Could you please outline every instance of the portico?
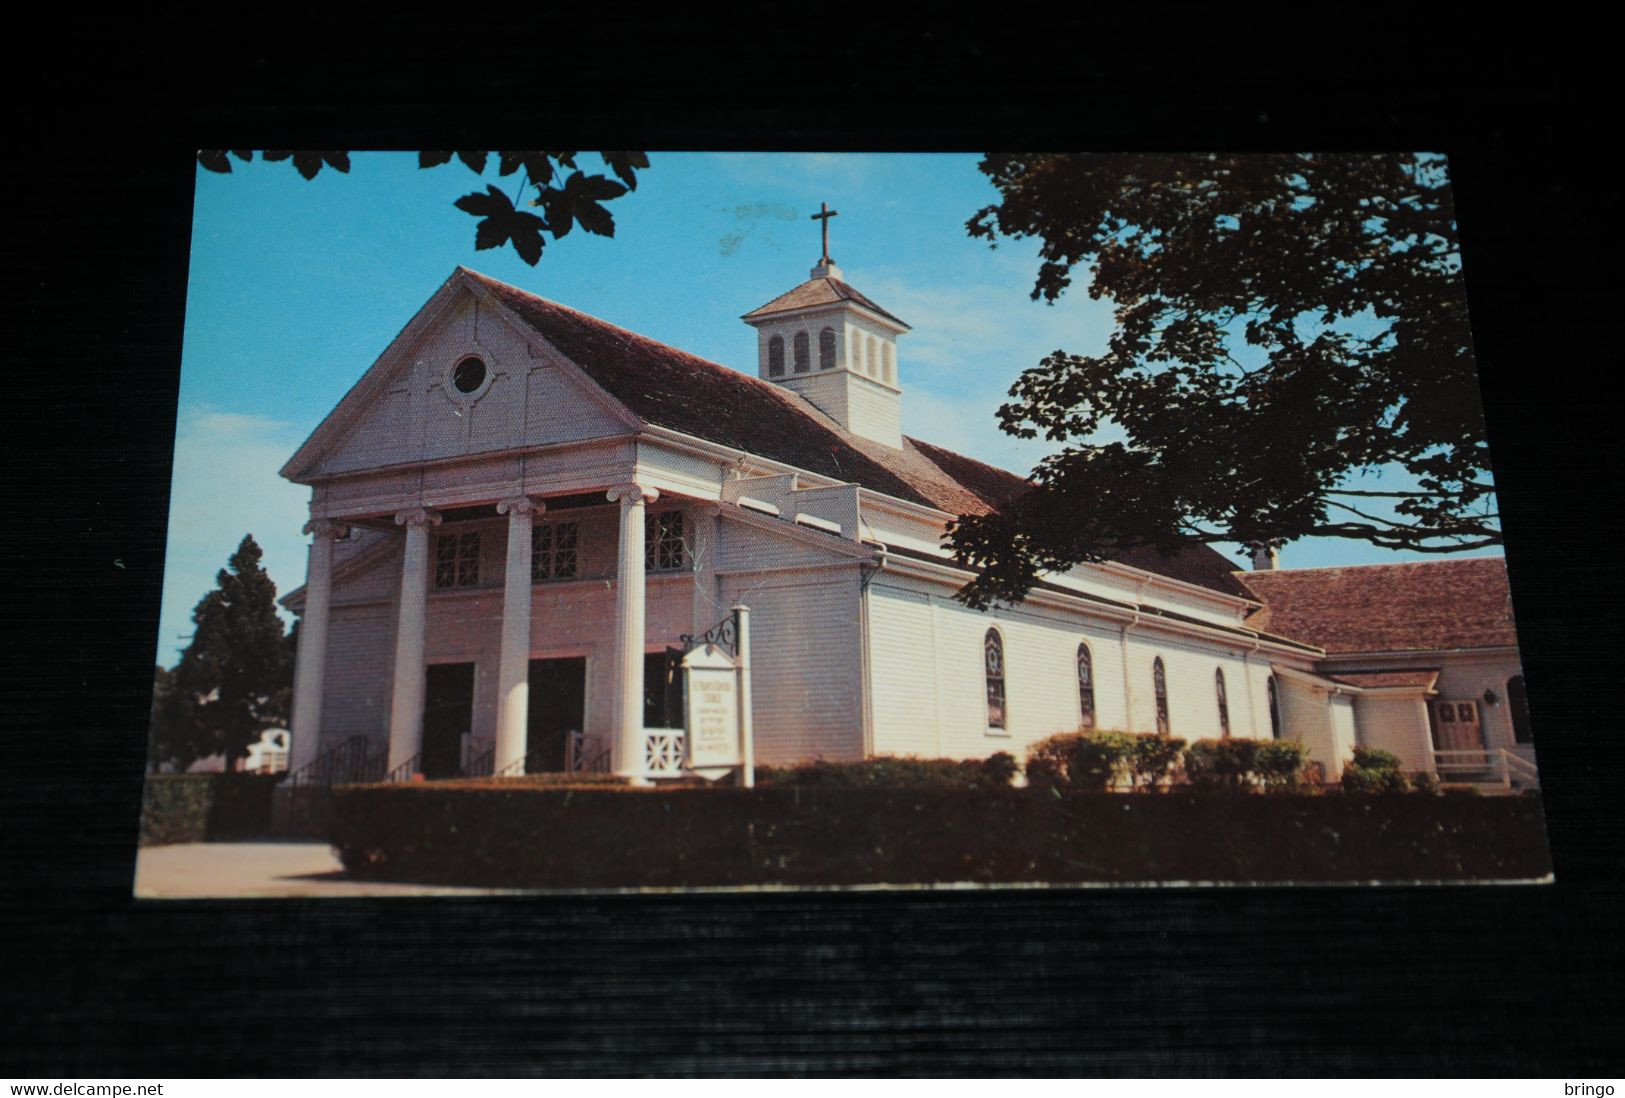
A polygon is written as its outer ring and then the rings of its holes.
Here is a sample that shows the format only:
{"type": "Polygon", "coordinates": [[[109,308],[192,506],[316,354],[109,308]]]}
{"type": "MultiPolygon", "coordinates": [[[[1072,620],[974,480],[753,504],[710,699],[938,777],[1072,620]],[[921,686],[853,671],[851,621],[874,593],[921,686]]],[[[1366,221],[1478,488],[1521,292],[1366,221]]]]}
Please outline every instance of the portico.
{"type": "MultiPolygon", "coordinates": [[[[524,773],[528,767],[532,662],[565,650],[589,652],[596,677],[612,685],[606,721],[599,721],[610,770],[636,779],[645,775],[645,660],[648,642],[649,505],[663,498],[660,489],[630,478],[611,487],[553,496],[563,505],[550,513],[548,496],[515,492],[490,503],[444,497],[433,506],[406,507],[390,515],[368,514],[314,519],[307,528],[313,535],[300,638],[294,709],[296,727],[321,729],[335,544],[349,540],[351,529],[384,533],[399,550],[393,602],[393,639],[384,774],[400,781],[422,772],[427,667],[447,654],[484,646],[480,638],[464,636],[446,647],[436,627],[442,603],[465,602],[491,589],[479,583],[478,562],[492,551],[469,539],[491,532],[494,516],[503,520],[506,544],[500,556],[501,596],[496,622],[481,613],[454,619],[496,639],[494,737],[486,773],[524,773]],[[547,607],[549,587],[566,587],[581,595],[597,596],[608,586],[612,604],[593,597],[594,613],[565,625],[547,607]],[[581,560],[582,555],[607,542],[615,547],[613,567],[581,560]],[[537,530],[546,535],[549,558],[540,569],[535,553],[537,530]],[[571,549],[557,549],[555,531],[566,530],[571,549]],[[595,533],[582,545],[582,520],[591,519],[595,533]],[[562,649],[549,634],[570,634],[562,649]],[[603,529],[612,514],[613,530],[603,529]]],[[[694,594],[676,589],[691,572],[668,567],[659,574],[665,603],[691,608],[694,594]]],[[[318,736],[296,736],[294,770],[315,760],[318,736]]],[[[574,769],[586,765],[581,740],[565,756],[574,769]]],[[[683,497],[667,496],[668,514],[683,514],[683,497]]],[[[661,636],[656,651],[677,640],[661,636]]],[[[687,631],[692,619],[674,623],[687,631]]]]}

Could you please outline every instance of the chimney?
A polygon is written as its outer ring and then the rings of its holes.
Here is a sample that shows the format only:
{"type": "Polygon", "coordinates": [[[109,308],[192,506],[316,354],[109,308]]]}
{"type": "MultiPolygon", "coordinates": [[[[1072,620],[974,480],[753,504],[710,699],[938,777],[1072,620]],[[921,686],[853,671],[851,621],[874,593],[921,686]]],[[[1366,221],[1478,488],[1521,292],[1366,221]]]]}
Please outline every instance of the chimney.
{"type": "Polygon", "coordinates": [[[1256,545],[1251,547],[1251,561],[1253,570],[1273,570],[1279,568],[1279,551],[1277,547],[1269,545],[1256,545]]]}

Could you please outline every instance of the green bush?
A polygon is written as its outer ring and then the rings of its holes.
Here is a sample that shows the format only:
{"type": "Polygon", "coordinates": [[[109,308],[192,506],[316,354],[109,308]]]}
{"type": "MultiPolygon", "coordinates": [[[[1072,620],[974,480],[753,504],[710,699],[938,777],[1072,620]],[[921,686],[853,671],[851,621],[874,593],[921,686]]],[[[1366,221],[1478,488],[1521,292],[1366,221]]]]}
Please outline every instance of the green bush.
{"type": "Polygon", "coordinates": [[[327,838],[337,847],[348,872],[359,879],[557,889],[778,885],[791,887],[870,884],[1210,880],[1243,881],[1391,881],[1538,878],[1550,872],[1539,797],[1219,797],[1181,790],[1158,796],[1052,795],[1043,790],[847,788],[583,788],[430,782],[337,787],[327,838]]]}
{"type": "Polygon", "coordinates": [[[1099,731],[1086,733],[1065,733],[1053,735],[1030,746],[1026,771],[1029,784],[1077,792],[1102,792],[1132,772],[1136,747],[1136,736],[1116,731],[1099,731]]]}
{"type": "Polygon", "coordinates": [[[1299,741],[1291,740],[1258,741],[1254,752],[1253,771],[1263,782],[1266,788],[1273,790],[1295,790],[1305,785],[1305,765],[1307,761],[1307,747],[1299,741]]]}
{"type": "Polygon", "coordinates": [[[1009,787],[1017,768],[1015,759],[1005,751],[981,760],[926,759],[914,757],[883,757],[853,762],[811,761],[788,767],[756,767],[757,785],[839,788],[987,789],[1009,787]]]}
{"type": "Polygon", "coordinates": [[[139,842],[144,845],[237,840],[262,837],[270,832],[272,790],[284,775],[266,775],[243,773],[153,774],[145,779],[139,842]]]}
{"type": "Polygon", "coordinates": [[[1171,779],[1173,769],[1179,762],[1186,744],[1186,740],[1149,733],[1135,735],[1130,763],[1136,786],[1153,791],[1171,779]]]}
{"type": "Polygon", "coordinates": [[[1257,753],[1262,741],[1243,738],[1207,739],[1195,741],[1185,751],[1185,768],[1187,779],[1197,790],[1212,791],[1237,791],[1251,789],[1257,764],[1257,753]]]}
{"type": "Polygon", "coordinates": [[[1435,773],[1427,771],[1416,771],[1410,777],[1411,785],[1415,791],[1432,795],[1437,795],[1441,793],[1441,784],[1438,777],[1435,773]]]}
{"type": "Polygon", "coordinates": [[[1374,748],[1356,747],[1352,761],[1346,763],[1342,774],[1341,785],[1343,792],[1354,794],[1382,794],[1407,792],[1410,786],[1398,758],[1390,752],[1374,748]]]}

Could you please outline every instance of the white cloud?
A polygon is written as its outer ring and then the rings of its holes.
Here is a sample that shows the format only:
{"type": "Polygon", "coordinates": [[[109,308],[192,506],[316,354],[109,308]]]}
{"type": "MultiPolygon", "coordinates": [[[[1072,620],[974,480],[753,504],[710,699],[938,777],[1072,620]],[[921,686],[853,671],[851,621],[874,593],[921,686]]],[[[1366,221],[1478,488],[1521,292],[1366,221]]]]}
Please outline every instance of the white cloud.
{"type": "Polygon", "coordinates": [[[1043,439],[1021,440],[1001,432],[996,413],[1018,376],[1057,348],[1076,353],[1099,353],[1113,328],[1111,303],[1094,301],[1085,294],[1068,294],[1053,308],[1029,300],[1030,282],[1016,276],[1029,272],[1029,264],[1012,256],[992,259],[985,278],[976,282],[905,280],[885,271],[865,285],[865,291],[909,323],[913,330],[899,340],[899,367],[904,389],[903,403],[905,432],[1024,475],[1058,445],[1043,439]]]}
{"type": "Polygon", "coordinates": [[[308,517],[308,490],[280,478],[278,470],[304,438],[304,430],[282,420],[204,407],[183,409],[178,423],[157,654],[158,663],[171,665],[187,642],[180,637],[191,634],[190,614],[199,599],[214,587],[216,575],[246,534],[251,533],[264,552],[263,563],[282,595],[303,582],[306,554],[301,528],[308,517]]]}

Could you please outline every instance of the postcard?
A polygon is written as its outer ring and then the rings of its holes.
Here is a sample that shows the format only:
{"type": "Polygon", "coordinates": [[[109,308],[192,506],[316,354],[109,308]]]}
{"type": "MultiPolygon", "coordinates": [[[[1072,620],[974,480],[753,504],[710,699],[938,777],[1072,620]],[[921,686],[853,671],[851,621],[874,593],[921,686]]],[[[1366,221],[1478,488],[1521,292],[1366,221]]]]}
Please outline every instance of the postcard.
{"type": "Polygon", "coordinates": [[[488,891],[1013,887],[1551,880],[1532,730],[1495,504],[1446,159],[1432,154],[836,154],[243,151],[200,152],[152,733],[136,891],[139,897],[455,894],[488,891]]]}

